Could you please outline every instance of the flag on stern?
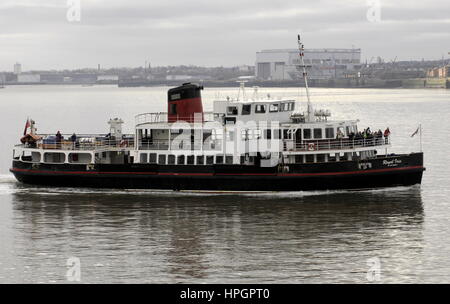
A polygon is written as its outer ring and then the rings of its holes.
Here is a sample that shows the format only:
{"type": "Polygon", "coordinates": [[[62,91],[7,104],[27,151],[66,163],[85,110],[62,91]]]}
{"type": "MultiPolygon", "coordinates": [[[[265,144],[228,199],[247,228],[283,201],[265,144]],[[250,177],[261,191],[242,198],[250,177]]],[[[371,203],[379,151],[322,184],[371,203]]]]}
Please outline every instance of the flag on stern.
{"type": "Polygon", "coordinates": [[[25,127],[23,135],[25,136],[27,131],[27,130],[31,125],[29,118],[28,117],[25,125],[25,127]]]}
{"type": "Polygon", "coordinates": [[[418,134],[421,126],[419,125],[416,130],[411,136],[412,137],[413,137],[418,134]]]}

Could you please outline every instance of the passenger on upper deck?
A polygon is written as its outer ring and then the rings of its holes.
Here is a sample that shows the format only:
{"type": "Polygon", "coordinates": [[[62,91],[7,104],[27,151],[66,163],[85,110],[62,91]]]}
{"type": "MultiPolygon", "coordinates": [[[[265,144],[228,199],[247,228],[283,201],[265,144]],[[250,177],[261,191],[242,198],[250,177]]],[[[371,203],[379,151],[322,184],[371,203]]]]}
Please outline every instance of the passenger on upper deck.
{"type": "Polygon", "coordinates": [[[57,148],[61,148],[61,142],[63,138],[62,133],[61,135],[60,131],[58,131],[55,136],[56,138],[56,144],[57,148]]]}
{"type": "Polygon", "coordinates": [[[391,133],[389,129],[389,128],[388,126],[384,133],[384,138],[385,136],[386,145],[388,142],[388,137],[389,137],[391,133]]]}

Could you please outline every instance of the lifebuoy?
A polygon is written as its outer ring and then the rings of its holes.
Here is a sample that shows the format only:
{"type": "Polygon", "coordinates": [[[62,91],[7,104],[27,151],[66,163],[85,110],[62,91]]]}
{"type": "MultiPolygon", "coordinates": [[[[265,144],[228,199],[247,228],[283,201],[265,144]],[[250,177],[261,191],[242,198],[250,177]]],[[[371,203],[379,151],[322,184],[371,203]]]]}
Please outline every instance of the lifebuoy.
{"type": "Polygon", "coordinates": [[[308,151],[314,151],[315,149],[315,144],[313,143],[308,143],[308,151]]]}
{"type": "Polygon", "coordinates": [[[121,141],[119,144],[120,147],[127,147],[128,143],[126,142],[128,141],[122,140],[121,141]]]}

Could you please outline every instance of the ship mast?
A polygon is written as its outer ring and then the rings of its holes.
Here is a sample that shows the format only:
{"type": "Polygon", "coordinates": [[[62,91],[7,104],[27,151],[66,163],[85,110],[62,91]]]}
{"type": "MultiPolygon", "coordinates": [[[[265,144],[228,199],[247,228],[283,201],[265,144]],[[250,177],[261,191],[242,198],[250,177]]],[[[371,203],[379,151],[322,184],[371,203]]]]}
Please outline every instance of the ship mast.
{"type": "Polygon", "coordinates": [[[303,69],[303,77],[305,85],[306,92],[307,98],[307,112],[306,121],[311,123],[314,119],[313,118],[313,111],[309,92],[307,76],[306,66],[304,62],[304,46],[302,42],[301,43],[301,38],[299,34],[298,37],[298,43],[300,60],[302,69],[303,69]]]}

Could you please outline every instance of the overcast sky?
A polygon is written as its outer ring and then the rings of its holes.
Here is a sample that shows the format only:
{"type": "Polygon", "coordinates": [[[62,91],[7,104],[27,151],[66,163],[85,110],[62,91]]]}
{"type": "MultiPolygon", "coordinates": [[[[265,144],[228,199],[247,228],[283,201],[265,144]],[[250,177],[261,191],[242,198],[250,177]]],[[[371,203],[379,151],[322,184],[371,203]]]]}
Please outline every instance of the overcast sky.
{"type": "Polygon", "coordinates": [[[398,56],[397,60],[449,58],[450,48],[450,0],[381,0],[380,15],[366,15],[377,7],[365,0],[221,0],[81,0],[81,22],[69,22],[67,18],[68,5],[66,0],[0,0],[0,70],[11,70],[15,61],[21,62],[24,70],[94,67],[99,63],[104,67],[142,66],[147,59],[153,66],[189,64],[205,66],[230,66],[254,63],[256,51],[263,49],[296,47],[296,33],[302,33],[307,48],[362,48],[362,60],[378,56],[391,60],[398,56]]]}

